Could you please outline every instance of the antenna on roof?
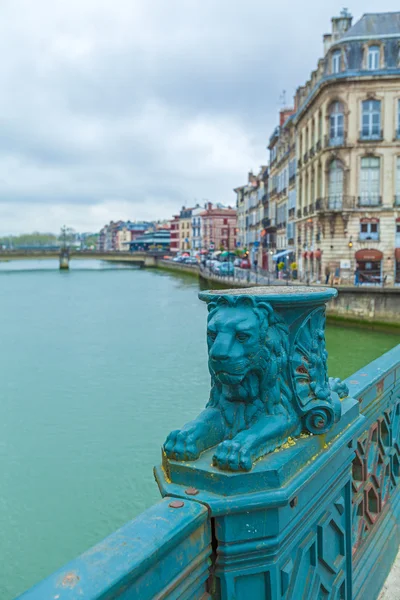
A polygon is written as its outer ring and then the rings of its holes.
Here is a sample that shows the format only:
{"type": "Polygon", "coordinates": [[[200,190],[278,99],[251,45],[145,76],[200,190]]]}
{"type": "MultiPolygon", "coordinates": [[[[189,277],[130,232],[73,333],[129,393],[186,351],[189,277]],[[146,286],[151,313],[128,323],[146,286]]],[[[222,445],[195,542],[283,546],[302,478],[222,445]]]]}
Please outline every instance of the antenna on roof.
{"type": "Polygon", "coordinates": [[[286,106],[286,90],[283,90],[281,95],[280,96],[280,102],[282,106],[282,108],[285,108],[286,106]]]}

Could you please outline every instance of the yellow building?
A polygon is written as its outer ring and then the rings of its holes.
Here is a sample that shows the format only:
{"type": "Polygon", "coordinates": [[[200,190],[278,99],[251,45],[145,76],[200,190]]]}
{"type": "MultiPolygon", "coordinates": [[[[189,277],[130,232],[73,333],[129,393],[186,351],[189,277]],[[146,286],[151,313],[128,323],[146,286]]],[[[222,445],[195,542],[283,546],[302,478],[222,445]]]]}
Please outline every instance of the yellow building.
{"type": "Polygon", "coordinates": [[[297,221],[296,226],[297,252],[300,271],[312,280],[324,280],[329,273],[339,275],[343,281],[353,281],[355,270],[361,283],[400,283],[400,13],[365,14],[353,27],[351,16],[344,10],[340,17],[332,19],[332,33],[324,36],[325,54],[308,82],[297,90],[295,101],[296,113],[294,117],[297,143],[297,221]]]}
{"type": "Polygon", "coordinates": [[[192,247],[192,209],[183,207],[180,213],[179,222],[179,252],[189,252],[192,247]]]}

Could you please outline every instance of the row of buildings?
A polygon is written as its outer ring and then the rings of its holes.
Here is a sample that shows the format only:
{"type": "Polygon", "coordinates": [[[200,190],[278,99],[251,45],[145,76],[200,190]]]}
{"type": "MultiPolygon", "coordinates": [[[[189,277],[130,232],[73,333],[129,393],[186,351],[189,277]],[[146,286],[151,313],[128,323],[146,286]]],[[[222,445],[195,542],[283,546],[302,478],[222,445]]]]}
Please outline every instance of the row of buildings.
{"type": "Polygon", "coordinates": [[[199,253],[201,251],[224,250],[234,250],[237,246],[237,228],[236,209],[218,204],[214,205],[208,201],[204,206],[197,205],[192,208],[183,207],[179,214],[174,216],[171,222],[171,230],[170,249],[172,253],[185,252],[199,253]]]}
{"type": "Polygon", "coordinates": [[[339,17],[332,18],[332,32],[323,36],[324,51],[308,81],[297,89],[292,106],[281,110],[278,125],[269,138],[269,164],[261,168],[258,174],[249,173],[246,184],[235,189],[237,206],[237,245],[248,250],[252,259],[265,269],[274,270],[278,262],[296,266],[300,272],[312,280],[321,280],[329,272],[351,277],[357,269],[363,282],[400,283],[400,13],[366,14],[353,25],[351,16],[345,9],[339,17]]]}
{"type": "Polygon", "coordinates": [[[170,222],[139,222],[123,221],[112,221],[101,229],[98,240],[98,250],[103,252],[114,251],[146,250],[153,247],[161,247],[169,251],[170,241],[170,222]]]}

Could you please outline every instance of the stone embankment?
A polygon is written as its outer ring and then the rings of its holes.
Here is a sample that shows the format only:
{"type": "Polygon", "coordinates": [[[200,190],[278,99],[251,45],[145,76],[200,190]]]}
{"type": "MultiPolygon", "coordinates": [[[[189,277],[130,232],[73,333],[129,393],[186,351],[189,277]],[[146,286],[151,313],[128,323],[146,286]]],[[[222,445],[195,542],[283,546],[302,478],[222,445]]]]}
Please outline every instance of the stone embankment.
{"type": "MultiPolygon", "coordinates": [[[[372,325],[392,326],[400,329],[400,287],[390,287],[358,286],[336,286],[340,293],[327,307],[327,313],[329,320],[346,321],[350,323],[361,323],[366,322],[372,325]]],[[[269,280],[265,275],[257,275],[257,283],[255,273],[242,272],[242,278],[221,277],[211,272],[207,269],[202,271],[195,265],[187,265],[167,260],[158,259],[157,267],[177,272],[184,272],[201,279],[204,287],[211,287],[215,286],[223,288],[236,287],[251,287],[257,285],[279,284],[287,285],[286,281],[269,280]]],[[[289,285],[297,285],[294,281],[289,285]]]]}

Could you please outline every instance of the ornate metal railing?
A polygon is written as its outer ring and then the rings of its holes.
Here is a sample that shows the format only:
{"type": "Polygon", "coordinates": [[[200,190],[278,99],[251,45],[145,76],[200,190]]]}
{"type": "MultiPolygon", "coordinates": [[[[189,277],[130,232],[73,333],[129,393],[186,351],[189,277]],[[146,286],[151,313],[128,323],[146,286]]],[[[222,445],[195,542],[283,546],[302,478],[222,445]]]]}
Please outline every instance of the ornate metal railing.
{"type": "Polygon", "coordinates": [[[376,600],[397,553],[400,536],[400,345],[345,380],[328,378],[325,342],[325,304],[338,294],[333,288],[269,287],[262,288],[199,292],[208,307],[207,339],[212,390],[205,408],[193,421],[170,433],[163,446],[162,463],[154,472],[163,500],[91,550],[24,594],[22,600],[50,600],[149,599],[278,600],[376,600]]]}

